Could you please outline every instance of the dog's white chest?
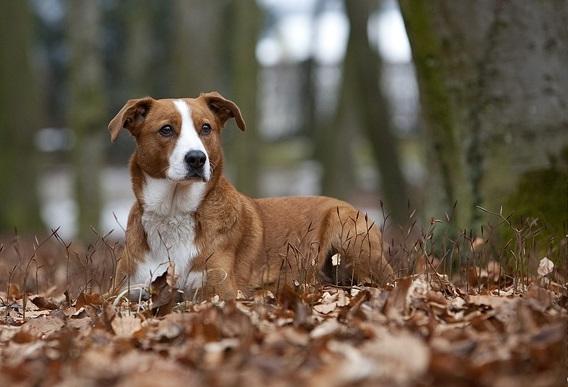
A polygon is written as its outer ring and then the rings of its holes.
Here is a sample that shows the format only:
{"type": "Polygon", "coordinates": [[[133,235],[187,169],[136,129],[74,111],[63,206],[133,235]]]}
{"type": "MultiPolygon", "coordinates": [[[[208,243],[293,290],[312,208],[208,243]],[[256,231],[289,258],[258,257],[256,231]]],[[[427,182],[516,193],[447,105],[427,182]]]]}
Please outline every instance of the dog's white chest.
{"type": "Polygon", "coordinates": [[[137,283],[142,283],[146,284],[164,272],[167,268],[170,261],[175,264],[175,270],[178,277],[178,287],[182,288],[186,287],[193,260],[200,253],[195,242],[196,234],[195,213],[203,197],[205,184],[196,182],[187,187],[180,187],[164,179],[155,179],[147,176],[144,188],[144,209],[141,221],[145,231],[148,245],[150,250],[143,264],[138,267],[135,275],[137,283]]]}

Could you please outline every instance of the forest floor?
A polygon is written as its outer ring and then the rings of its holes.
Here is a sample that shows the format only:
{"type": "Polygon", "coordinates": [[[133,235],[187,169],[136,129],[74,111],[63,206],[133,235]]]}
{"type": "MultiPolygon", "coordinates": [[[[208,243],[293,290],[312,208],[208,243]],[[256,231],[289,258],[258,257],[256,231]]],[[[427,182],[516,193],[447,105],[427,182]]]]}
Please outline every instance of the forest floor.
{"type": "MultiPolygon", "coordinates": [[[[475,386],[564,386],[568,375],[568,300],[566,287],[547,278],[552,268],[541,262],[538,279],[523,281],[518,278],[506,285],[456,287],[446,276],[432,272],[403,277],[382,288],[362,286],[345,287],[319,286],[306,289],[285,287],[277,296],[265,290],[253,297],[224,302],[215,297],[203,302],[175,302],[175,291],[166,275],[155,280],[152,300],[138,304],[96,293],[62,294],[53,288],[34,295],[23,292],[13,283],[0,293],[0,386],[111,386],[267,386],[475,386]]],[[[484,275],[495,276],[488,265],[484,275]]],[[[492,278],[493,285],[500,282],[498,278],[492,278]]]]}

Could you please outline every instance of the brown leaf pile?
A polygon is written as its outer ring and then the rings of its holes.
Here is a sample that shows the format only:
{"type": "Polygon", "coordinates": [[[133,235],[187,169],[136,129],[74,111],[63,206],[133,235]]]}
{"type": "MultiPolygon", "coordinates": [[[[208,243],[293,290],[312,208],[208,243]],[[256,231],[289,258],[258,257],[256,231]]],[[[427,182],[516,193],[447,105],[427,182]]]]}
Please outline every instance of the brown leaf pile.
{"type": "Polygon", "coordinates": [[[567,300],[565,288],[552,290],[534,284],[521,291],[511,288],[470,295],[452,285],[445,277],[434,273],[399,279],[390,290],[367,287],[340,288],[328,286],[304,295],[286,287],[278,296],[265,291],[253,298],[224,302],[215,297],[203,303],[174,303],[165,276],[162,285],[168,295],[152,294],[153,300],[140,304],[119,303],[96,294],[81,294],[76,300],[46,295],[8,297],[0,292],[0,385],[131,386],[221,385],[236,386],[379,386],[538,386],[565,385],[567,373],[567,300]]]}

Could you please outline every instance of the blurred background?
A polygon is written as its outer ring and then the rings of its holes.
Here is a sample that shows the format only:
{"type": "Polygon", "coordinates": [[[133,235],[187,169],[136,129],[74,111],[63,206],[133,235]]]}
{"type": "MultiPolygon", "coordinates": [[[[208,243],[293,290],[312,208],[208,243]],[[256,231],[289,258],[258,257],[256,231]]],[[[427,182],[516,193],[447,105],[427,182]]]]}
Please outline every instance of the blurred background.
{"type": "Polygon", "coordinates": [[[126,131],[112,147],[106,125],[127,99],[149,95],[156,98],[197,96],[201,92],[216,90],[239,105],[249,126],[243,134],[231,123],[224,131],[227,175],[241,191],[254,196],[321,194],[347,199],[381,223],[387,213],[393,224],[406,224],[410,216],[427,225],[432,217],[444,218],[456,227],[476,230],[492,216],[513,214],[539,222],[547,234],[565,235],[568,213],[568,11],[566,1],[539,2],[388,0],[171,0],[78,1],[68,0],[3,0],[0,21],[0,233],[33,232],[59,227],[61,237],[88,240],[96,229],[120,239],[133,198],[126,164],[135,144],[126,131]]]}

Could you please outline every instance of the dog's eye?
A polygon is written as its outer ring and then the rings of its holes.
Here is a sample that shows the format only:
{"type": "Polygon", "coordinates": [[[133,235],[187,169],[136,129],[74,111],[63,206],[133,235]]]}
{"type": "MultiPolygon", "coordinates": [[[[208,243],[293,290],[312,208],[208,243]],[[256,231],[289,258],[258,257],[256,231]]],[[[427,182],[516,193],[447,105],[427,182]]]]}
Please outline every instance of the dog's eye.
{"type": "Polygon", "coordinates": [[[159,129],[160,136],[161,135],[165,137],[169,137],[173,135],[174,133],[173,129],[170,125],[166,125],[159,129]]]}
{"type": "Polygon", "coordinates": [[[208,135],[210,134],[212,130],[211,126],[207,123],[204,123],[201,128],[201,134],[204,135],[208,135]]]}

